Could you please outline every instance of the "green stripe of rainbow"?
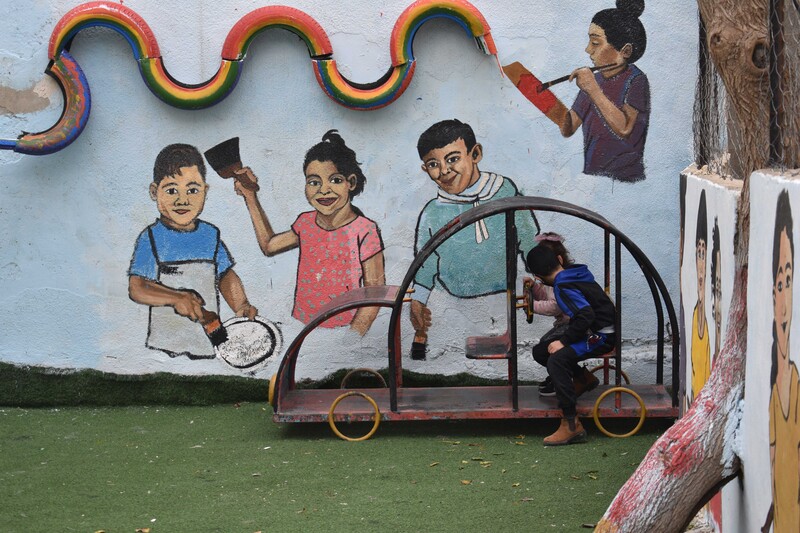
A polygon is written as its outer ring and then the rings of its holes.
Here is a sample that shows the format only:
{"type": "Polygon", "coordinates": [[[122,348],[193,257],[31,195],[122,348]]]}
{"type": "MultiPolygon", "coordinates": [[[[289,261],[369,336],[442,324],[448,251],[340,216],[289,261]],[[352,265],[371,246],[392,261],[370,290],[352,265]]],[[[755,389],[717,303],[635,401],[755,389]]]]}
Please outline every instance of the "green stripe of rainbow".
{"type": "MultiPolygon", "coordinates": [[[[224,42],[220,67],[214,77],[206,82],[195,85],[185,84],[171,77],[164,66],[158,44],[150,27],[137,13],[121,4],[104,1],[87,2],[72,9],[58,22],[51,35],[48,52],[52,62],[58,62],[73,39],[82,30],[89,27],[108,27],[120,33],[129,43],[145,83],[155,95],[168,104],[179,108],[194,109],[209,107],[224,99],[234,88],[240,76],[248,48],[258,34],[271,27],[290,30],[303,40],[309,52],[318,82],[327,95],[342,106],[358,110],[371,110],[386,106],[398,98],[408,86],[415,70],[412,46],[414,37],[420,26],[429,19],[443,17],[454,20],[476,39],[480,49],[488,54],[497,55],[488,24],[478,10],[465,0],[418,0],[409,6],[399,17],[393,29],[390,43],[392,67],[385,77],[370,84],[353,84],[340,74],[332,57],[332,48],[326,32],[312,17],[297,9],[285,6],[266,6],[248,13],[234,25],[224,42]]],[[[85,124],[79,117],[67,116],[52,128],[37,135],[43,150],[37,152],[34,145],[27,153],[51,153],[53,146],[65,146],[63,124],[85,124]],[[49,146],[47,137],[50,132],[55,136],[49,146]]],[[[72,95],[78,102],[90,92],[83,78],[77,78],[81,67],[70,57],[70,65],[75,65],[65,73],[76,78],[63,82],[64,91],[77,91],[72,95]]],[[[0,149],[14,149],[18,142],[0,140],[0,149]]],[[[74,113],[75,109],[65,105],[64,114],[74,113]]],[[[75,130],[69,138],[73,140],[81,131],[75,130]]]]}

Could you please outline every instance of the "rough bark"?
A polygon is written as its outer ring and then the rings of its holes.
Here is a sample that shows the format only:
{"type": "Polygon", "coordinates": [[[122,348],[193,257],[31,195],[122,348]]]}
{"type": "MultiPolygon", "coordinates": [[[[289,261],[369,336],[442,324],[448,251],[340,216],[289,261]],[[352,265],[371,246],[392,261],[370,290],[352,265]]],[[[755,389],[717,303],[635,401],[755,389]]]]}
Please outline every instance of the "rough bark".
{"type": "Polygon", "coordinates": [[[747,253],[749,242],[749,174],[766,165],[769,151],[769,120],[767,70],[761,59],[767,52],[767,0],[697,0],[706,26],[709,50],[727,90],[731,112],[729,123],[731,159],[732,172],[744,180],[738,211],[735,281],[724,344],[714,364],[710,378],[686,414],[655,443],[633,475],[620,490],[595,530],[599,532],[663,532],[682,531],[693,517],[698,505],[712,496],[715,487],[740,471],[740,463],[732,444],[741,422],[741,402],[743,398],[747,341],[747,253]]]}

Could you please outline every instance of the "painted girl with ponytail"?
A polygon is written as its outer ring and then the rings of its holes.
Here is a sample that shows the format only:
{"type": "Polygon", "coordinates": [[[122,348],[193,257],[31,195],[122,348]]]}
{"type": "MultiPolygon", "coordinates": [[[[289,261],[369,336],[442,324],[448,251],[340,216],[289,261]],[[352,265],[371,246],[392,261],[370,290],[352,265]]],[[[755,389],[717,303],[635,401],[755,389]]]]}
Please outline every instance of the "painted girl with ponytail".
{"type": "MultiPolygon", "coordinates": [[[[292,316],[304,323],[309,323],[319,309],[335,297],[360,286],[381,285],[385,284],[383,245],[378,226],[351,203],[352,199],[363,191],[366,179],[353,150],[347,146],[336,130],[330,130],[306,154],[303,166],[306,199],[314,209],[300,214],[287,232],[277,233],[273,230],[255,191],[241,185],[240,180],[235,181],[235,191],[245,199],[261,250],[266,256],[273,256],[299,247],[300,251],[292,316]]],[[[376,317],[379,308],[366,307],[338,314],[323,323],[322,327],[349,326],[363,336],[376,317]]],[[[246,167],[237,172],[257,182],[252,170],[246,167]]]]}
{"type": "Polygon", "coordinates": [[[635,182],[645,179],[643,155],[650,114],[650,92],[648,78],[634,63],[644,54],[647,42],[645,29],[638,17],[644,12],[644,0],[617,0],[616,8],[602,10],[595,14],[589,27],[589,42],[585,50],[596,67],[606,67],[594,72],[585,67],[574,70],[569,79],[575,81],[580,91],[571,109],[564,116],[559,125],[563,136],[569,137],[582,127],[585,152],[584,173],[605,176],[624,182],[635,182]]]}

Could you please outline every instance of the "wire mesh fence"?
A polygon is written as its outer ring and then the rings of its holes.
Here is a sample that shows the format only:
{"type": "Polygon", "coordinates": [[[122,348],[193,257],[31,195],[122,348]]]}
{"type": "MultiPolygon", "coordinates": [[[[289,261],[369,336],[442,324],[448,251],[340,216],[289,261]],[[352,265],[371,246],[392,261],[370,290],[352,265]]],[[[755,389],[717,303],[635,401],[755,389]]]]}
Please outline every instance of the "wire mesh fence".
{"type": "MultiPolygon", "coordinates": [[[[766,95],[769,112],[769,124],[763,124],[769,129],[768,146],[760,147],[768,158],[765,165],[782,170],[800,167],[800,0],[769,0],[769,5],[767,26],[769,30],[769,47],[760,52],[757,47],[751,60],[756,68],[763,67],[769,71],[761,82],[769,86],[759,93],[766,95]]],[[[735,116],[723,80],[711,57],[708,37],[703,19],[699,17],[698,72],[694,110],[694,155],[697,166],[719,176],[730,178],[734,176],[731,161],[750,147],[743,146],[737,132],[740,120],[767,120],[756,113],[752,116],[735,116]]]]}

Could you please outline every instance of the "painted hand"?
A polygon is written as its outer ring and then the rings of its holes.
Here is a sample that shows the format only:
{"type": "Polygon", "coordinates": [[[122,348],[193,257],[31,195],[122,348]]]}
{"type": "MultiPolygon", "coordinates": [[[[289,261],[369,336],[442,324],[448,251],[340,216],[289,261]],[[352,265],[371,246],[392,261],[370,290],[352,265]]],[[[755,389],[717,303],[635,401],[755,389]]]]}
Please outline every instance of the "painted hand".
{"type": "Polygon", "coordinates": [[[249,167],[244,167],[234,172],[234,189],[237,195],[247,198],[249,196],[254,196],[258,187],[257,185],[258,179],[249,167]]]}
{"type": "Polygon", "coordinates": [[[569,79],[571,81],[575,80],[578,87],[590,96],[601,89],[600,88],[596,81],[594,73],[587,67],[582,67],[572,72],[569,79]]]}
{"type": "Polygon", "coordinates": [[[259,310],[248,302],[244,302],[236,311],[236,317],[246,317],[250,320],[254,320],[259,310]]]}
{"type": "Polygon", "coordinates": [[[195,322],[199,322],[203,317],[203,306],[205,302],[199,294],[194,291],[186,290],[180,290],[173,307],[176,314],[186,317],[195,322]]]}
{"type": "Polygon", "coordinates": [[[548,345],[548,352],[549,354],[553,354],[558,351],[564,348],[564,344],[561,341],[558,340],[554,341],[548,345]]]}
{"type": "Polygon", "coordinates": [[[411,300],[410,317],[413,328],[418,332],[427,332],[432,322],[429,308],[417,300],[411,300]]]}

